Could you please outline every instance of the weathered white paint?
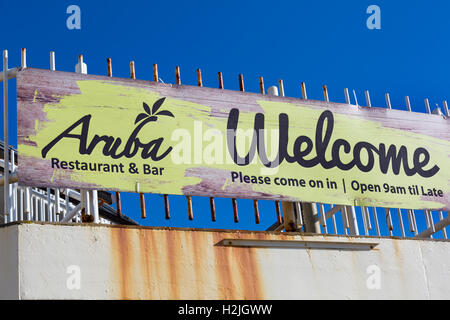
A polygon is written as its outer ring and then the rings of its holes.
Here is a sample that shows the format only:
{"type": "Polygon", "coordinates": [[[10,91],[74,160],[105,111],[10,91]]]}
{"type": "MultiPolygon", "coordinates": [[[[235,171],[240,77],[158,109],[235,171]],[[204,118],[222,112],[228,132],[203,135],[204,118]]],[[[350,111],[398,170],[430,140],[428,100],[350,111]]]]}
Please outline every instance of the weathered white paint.
{"type": "Polygon", "coordinates": [[[140,299],[251,299],[255,298],[270,299],[450,299],[450,241],[373,238],[315,235],[290,235],[266,232],[222,231],[88,225],[72,225],[25,223],[0,227],[0,298],[27,299],[119,299],[123,298],[140,299]],[[248,248],[215,246],[221,239],[245,239],[313,241],[378,242],[378,246],[368,251],[346,251],[291,248],[248,248]],[[367,268],[372,265],[379,266],[381,273],[380,289],[368,289],[366,282],[368,277],[367,268]],[[67,288],[66,283],[71,274],[67,273],[69,266],[80,266],[81,286],[79,290],[67,288]]]}

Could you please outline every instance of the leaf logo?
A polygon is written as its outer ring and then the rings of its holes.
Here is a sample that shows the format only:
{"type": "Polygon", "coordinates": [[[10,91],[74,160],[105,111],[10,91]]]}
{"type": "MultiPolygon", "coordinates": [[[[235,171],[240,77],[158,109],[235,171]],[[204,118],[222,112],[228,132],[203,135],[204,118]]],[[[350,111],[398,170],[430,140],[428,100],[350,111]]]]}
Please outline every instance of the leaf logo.
{"type": "Polygon", "coordinates": [[[158,100],[153,104],[152,109],[144,102],[143,103],[143,108],[145,112],[146,113],[141,113],[136,117],[135,124],[142,121],[146,123],[149,122],[153,121],[157,121],[159,115],[160,116],[165,116],[174,117],[174,116],[170,111],[166,110],[162,110],[158,111],[161,107],[166,98],[167,97],[165,97],[158,100]]]}

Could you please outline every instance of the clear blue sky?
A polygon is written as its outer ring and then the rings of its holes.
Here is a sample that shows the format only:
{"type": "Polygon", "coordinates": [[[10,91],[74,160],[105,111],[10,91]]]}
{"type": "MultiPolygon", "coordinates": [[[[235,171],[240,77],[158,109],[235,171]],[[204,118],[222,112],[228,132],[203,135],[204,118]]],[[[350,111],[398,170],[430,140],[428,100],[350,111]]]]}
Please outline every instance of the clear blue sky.
{"type": "MultiPolygon", "coordinates": [[[[373,106],[385,106],[384,93],[390,92],[393,108],[405,109],[404,96],[409,94],[414,111],[425,112],[423,98],[429,98],[432,107],[449,98],[448,92],[450,68],[449,59],[450,3],[443,1],[267,1],[263,0],[253,1],[80,1],[1,1],[0,6],[0,48],[10,50],[10,67],[20,65],[20,47],[27,47],[29,67],[49,68],[49,51],[56,51],[56,70],[73,71],[79,54],[83,54],[90,74],[106,75],[106,57],[112,58],[114,76],[129,77],[129,61],[135,60],[137,78],[152,80],[152,63],[158,63],[160,78],[169,83],[175,83],[174,67],[180,65],[182,84],[196,84],[196,69],[201,67],[205,86],[217,87],[217,71],[223,71],[225,88],[238,90],[238,73],[244,74],[246,91],[259,92],[258,77],[263,75],[266,88],[277,83],[278,79],[284,79],[286,95],[296,97],[300,95],[300,82],[306,81],[309,99],[323,99],[321,85],[327,84],[331,101],[344,102],[344,87],[356,90],[360,105],[364,100],[364,90],[369,89],[373,106]],[[76,3],[81,9],[81,30],[70,30],[66,27],[67,7],[76,3]],[[366,9],[371,3],[381,7],[381,30],[368,30],[366,9]]],[[[210,222],[209,199],[194,198],[194,221],[188,221],[185,197],[172,196],[170,201],[173,220],[165,221],[162,196],[147,195],[147,212],[149,217],[144,221],[139,218],[139,203],[137,194],[123,195],[125,213],[141,223],[147,225],[264,229],[276,220],[272,202],[261,202],[261,225],[254,224],[252,201],[239,201],[240,225],[233,224],[231,199],[218,199],[216,203],[218,218],[216,223],[210,222]]],[[[15,100],[15,86],[10,84],[10,123],[16,123],[15,100]]],[[[16,146],[15,127],[10,133],[10,141],[16,146]]]]}

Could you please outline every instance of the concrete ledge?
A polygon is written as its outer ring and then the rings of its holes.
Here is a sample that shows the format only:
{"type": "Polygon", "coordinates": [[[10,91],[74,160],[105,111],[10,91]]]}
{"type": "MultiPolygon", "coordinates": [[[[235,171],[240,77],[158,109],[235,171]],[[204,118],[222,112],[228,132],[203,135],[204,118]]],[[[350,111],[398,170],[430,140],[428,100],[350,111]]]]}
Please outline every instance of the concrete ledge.
{"type": "Polygon", "coordinates": [[[146,227],[36,223],[14,223],[0,226],[0,298],[29,299],[450,299],[450,241],[370,237],[348,237],[342,236],[220,230],[202,230],[146,227]],[[320,250],[308,247],[251,246],[251,243],[313,243],[319,246],[320,250]],[[340,245],[373,246],[368,250],[347,250],[334,247],[336,243],[340,245]],[[247,245],[243,246],[216,245],[228,238],[247,245]]]}

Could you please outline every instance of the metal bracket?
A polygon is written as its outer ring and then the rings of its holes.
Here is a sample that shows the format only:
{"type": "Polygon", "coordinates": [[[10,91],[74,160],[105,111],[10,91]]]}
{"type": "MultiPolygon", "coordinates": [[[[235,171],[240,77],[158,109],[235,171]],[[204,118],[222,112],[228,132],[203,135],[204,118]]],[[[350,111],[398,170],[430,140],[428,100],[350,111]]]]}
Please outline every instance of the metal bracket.
{"type": "Polygon", "coordinates": [[[337,241],[319,241],[297,240],[270,240],[248,239],[223,239],[215,245],[218,246],[245,247],[260,248],[275,248],[298,249],[311,249],[334,250],[364,251],[368,251],[371,250],[378,245],[378,243],[372,242],[359,242],[337,241]]]}

